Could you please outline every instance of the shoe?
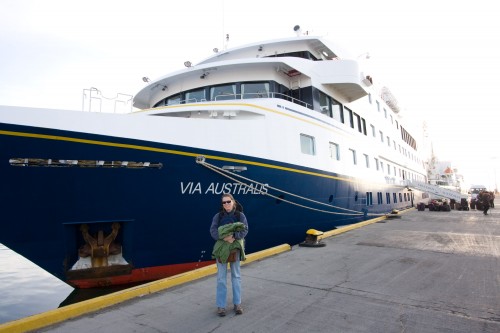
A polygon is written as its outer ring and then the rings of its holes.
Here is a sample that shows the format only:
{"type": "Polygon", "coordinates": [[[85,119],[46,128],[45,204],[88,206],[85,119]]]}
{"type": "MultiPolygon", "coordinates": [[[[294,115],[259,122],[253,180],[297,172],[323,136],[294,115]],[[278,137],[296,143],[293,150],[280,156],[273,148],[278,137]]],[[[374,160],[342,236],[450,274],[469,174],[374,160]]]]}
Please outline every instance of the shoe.
{"type": "Polygon", "coordinates": [[[217,312],[217,313],[220,317],[224,317],[226,314],[225,308],[218,307],[217,312]]]}
{"type": "Polygon", "coordinates": [[[237,315],[239,315],[243,313],[243,309],[242,309],[241,305],[234,305],[234,310],[237,315]]]}

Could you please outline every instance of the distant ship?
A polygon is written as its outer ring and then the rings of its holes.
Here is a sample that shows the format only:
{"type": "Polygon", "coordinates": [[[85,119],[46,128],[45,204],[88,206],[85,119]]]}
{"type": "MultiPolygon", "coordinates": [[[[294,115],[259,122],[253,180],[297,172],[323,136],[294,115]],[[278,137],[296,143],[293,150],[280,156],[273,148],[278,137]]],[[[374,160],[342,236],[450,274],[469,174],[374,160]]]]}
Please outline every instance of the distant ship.
{"type": "Polygon", "coordinates": [[[405,186],[408,181],[426,182],[426,171],[417,140],[402,117],[396,100],[387,88],[377,88],[371,77],[363,73],[356,59],[350,58],[338,47],[321,37],[298,34],[294,37],[261,42],[219,51],[194,66],[187,61],[183,69],[149,82],[132,100],[137,111],[121,114],[0,106],[0,172],[3,186],[0,192],[2,206],[0,242],[74,287],[85,288],[149,281],[212,264],[211,251],[214,244],[208,232],[212,218],[219,209],[222,193],[232,193],[243,206],[249,222],[246,250],[250,253],[284,243],[299,244],[309,228],[326,231],[411,206],[422,194],[405,186]]]}
{"type": "Polygon", "coordinates": [[[463,175],[459,173],[457,168],[453,167],[453,163],[450,161],[440,161],[436,156],[432,147],[430,156],[427,162],[427,172],[428,184],[426,184],[428,193],[424,193],[422,197],[428,197],[429,201],[436,200],[444,200],[449,202],[453,206],[460,203],[461,208],[468,207],[470,199],[468,193],[467,186],[463,175]]]}

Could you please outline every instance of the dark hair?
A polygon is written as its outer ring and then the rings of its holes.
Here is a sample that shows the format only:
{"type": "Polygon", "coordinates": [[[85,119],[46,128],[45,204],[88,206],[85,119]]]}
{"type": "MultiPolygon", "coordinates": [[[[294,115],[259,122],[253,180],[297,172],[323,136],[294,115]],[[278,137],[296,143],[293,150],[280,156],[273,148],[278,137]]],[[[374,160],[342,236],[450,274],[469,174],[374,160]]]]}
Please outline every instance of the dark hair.
{"type": "Polygon", "coordinates": [[[233,194],[227,193],[226,193],[222,195],[221,199],[224,199],[226,197],[232,198],[230,199],[234,202],[236,201],[232,195],[233,194]]]}

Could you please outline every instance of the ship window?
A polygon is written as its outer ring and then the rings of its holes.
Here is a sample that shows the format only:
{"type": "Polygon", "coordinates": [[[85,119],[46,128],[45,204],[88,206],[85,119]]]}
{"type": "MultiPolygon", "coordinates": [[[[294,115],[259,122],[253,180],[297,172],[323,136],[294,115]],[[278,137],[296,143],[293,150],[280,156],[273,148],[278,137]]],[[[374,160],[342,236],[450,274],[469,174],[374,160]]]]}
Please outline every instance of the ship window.
{"type": "Polygon", "coordinates": [[[371,206],[373,205],[372,192],[366,192],[366,204],[367,206],[371,206]]]}
{"type": "Polygon", "coordinates": [[[324,93],[320,91],[319,92],[319,99],[320,109],[321,113],[327,116],[332,117],[331,110],[331,105],[329,96],[324,93]]]}
{"type": "Polygon", "coordinates": [[[397,197],[396,193],[393,193],[393,202],[396,203],[397,203],[397,197]]]}
{"type": "Polygon", "coordinates": [[[389,204],[390,204],[390,193],[386,193],[386,203],[389,204]]]}
{"type": "Polygon", "coordinates": [[[165,104],[168,105],[173,105],[180,104],[181,98],[180,94],[178,94],[173,96],[172,96],[167,99],[165,104]]]}
{"type": "Polygon", "coordinates": [[[268,98],[269,96],[270,88],[270,84],[268,83],[260,83],[256,82],[258,83],[245,83],[241,84],[241,90],[242,98],[246,99],[247,98],[268,98]]]}
{"type": "Polygon", "coordinates": [[[185,102],[188,103],[194,103],[206,100],[206,96],[205,89],[198,89],[196,90],[192,90],[185,93],[185,102]]]}
{"type": "Polygon", "coordinates": [[[332,110],[331,117],[334,119],[340,122],[343,122],[342,106],[340,103],[333,99],[331,99],[331,112],[332,110]]]}
{"type": "Polygon", "coordinates": [[[356,150],[352,149],[348,149],[351,151],[353,160],[353,164],[356,165],[357,165],[357,161],[356,150]]]}
{"type": "Polygon", "coordinates": [[[375,137],[376,137],[376,133],[375,126],[370,124],[370,125],[372,132],[372,136],[375,137]]]}
{"type": "Polygon", "coordinates": [[[367,154],[363,154],[365,158],[365,160],[366,168],[370,168],[369,157],[367,154]]]}
{"type": "Polygon", "coordinates": [[[362,128],[361,117],[357,114],[354,112],[353,111],[354,126],[355,130],[357,127],[357,129],[361,134],[362,132],[362,128]]]}
{"type": "Polygon", "coordinates": [[[236,84],[230,84],[226,85],[222,85],[216,86],[210,88],[210,98],[212,101],[217,100],[229,100],[236,99],[236,84]]]}
{"type": "Polygon", "coordinates": [[[268,56],[271,57],[295,57],[302,58],[315,61],[319,60],[313,55],[313,54],[308,51],[299,51],[295,52],[290,52],[278,54],[274,54],[273,56],[268,56]]]}
{"type": "Polygon", "coordinates": [[[300,136],[301,152],[305,154],[311,155],[315,155],[315,144],[314,137],[308,135],[302,134],[300,136]]]}
{"type": "Polygon", "coordinates": [[[153,106],[154,108],[159,107],[164,105],[165,99],[162,99],[153,106]]]}
{"type": "Polygon", "coordinates": [[[354,125],[353,111],[349,109],[346,107],[345,106],[345,110],[347,110],[349,115],[349,119],[350,125],[351,128],[355,128],[354,125]]]}
{"type": "Polygon", "coordinates": [[[383,204],[383,200],[382,197],[383,199],[382,194],[382,192],[377,192],[377,201],[379,205],[382,204],[383,204]]]}
{"type": "Polygon", "coordinates": [[[375,166],[377,171],[379,170],[379,162],[378,158],[374,158],[375,162],[375,166]]]}
{"type": "Polygon", "coordinates": [[[329,145],[330,154],[330,158],[336,160],[340,160],[340,156],[339,145],[336,143],[330,142],[329,145]]]}
{"type": "Polygon", "coordinates": [[[404,201],[402,199],[402,193],[399,193],[399,198],[400,202],[404,201]]]}

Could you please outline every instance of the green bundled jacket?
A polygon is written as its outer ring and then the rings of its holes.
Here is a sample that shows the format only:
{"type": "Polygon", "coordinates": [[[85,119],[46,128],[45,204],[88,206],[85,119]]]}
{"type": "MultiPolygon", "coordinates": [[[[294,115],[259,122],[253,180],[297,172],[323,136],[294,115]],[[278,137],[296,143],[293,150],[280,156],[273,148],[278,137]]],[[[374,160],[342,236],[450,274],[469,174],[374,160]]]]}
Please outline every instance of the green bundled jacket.
{"type": "Polygon", "coordinates": [[[232,250],[237,249],[240,251],[240,260],[245,261],[244,244],[244,240],[242,239],[236,240],[232,243],[228,243],[222,239],[229,235],[235,232],[245,230],[245,225],[239,221],[234,223],[228,224],[218,227],[219,238],[216,242],[213,249],[212,256],[213,259],[219,259],[223,263],[227,263],[228,258],[232,250]]]}

